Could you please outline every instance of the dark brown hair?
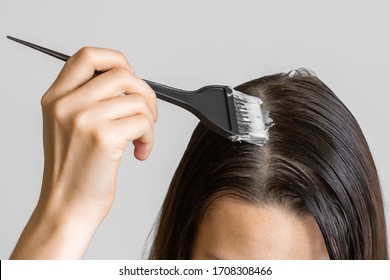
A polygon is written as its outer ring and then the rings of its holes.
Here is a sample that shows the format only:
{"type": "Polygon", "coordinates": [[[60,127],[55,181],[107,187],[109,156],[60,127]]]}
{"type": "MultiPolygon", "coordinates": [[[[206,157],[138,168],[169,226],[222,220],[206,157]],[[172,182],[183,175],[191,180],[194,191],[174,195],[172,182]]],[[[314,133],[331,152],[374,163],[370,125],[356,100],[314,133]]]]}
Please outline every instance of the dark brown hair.
{"type": "Polygon", "coordinates": [[[329,88],[314,75],[302,69],[293,72],[267,76],[242,84],[234,89],[245,93],[260,97],[263,101],[263,108],[268,111],[275,124],[269,131],[270,139],[266,146],[260,147],[252,144],[233,142],[223,138],[207,128],[201,123],[197,126],[181,161],[174,175],[161,211],[160,218],[154,242],[150,254],[150,259],[189,259],[197,227],[207,207],[219,196],[230,194],[249,203],[281,206],[298,216],[310,214],[314,217],[322,233],[330,259],[387,259],[386,227],[380,185],[375,165],[366,141],[358,124],[351,113],[329,88]]]}

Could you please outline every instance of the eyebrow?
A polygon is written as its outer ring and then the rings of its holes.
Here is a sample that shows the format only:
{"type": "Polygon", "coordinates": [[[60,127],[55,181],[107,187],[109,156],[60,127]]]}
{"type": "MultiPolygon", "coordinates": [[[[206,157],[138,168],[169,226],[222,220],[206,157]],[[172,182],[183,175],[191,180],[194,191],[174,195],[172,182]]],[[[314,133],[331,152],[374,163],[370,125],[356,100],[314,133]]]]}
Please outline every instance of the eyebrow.
{"type": "Polygon", "coordinates": [[[205,254],[210,260],[222,260],[224,259],[216,255],[206,251],[205,254]]]}

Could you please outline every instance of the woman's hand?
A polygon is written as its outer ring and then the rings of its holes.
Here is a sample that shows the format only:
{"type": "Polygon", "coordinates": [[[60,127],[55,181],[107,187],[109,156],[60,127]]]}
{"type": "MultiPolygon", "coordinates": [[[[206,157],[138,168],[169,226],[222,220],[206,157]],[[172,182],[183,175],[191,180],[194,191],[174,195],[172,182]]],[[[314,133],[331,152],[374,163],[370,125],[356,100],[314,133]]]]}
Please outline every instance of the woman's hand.
{"type": "Polygon", "coordinates": [[[78,258],[82,257],[95,231],[108,212],[113,202],[116,186],[116,179],[120,161],[128,142],[132,141],[135,147],[134,154],[137,159],[146,160],[153,146],[153,127],[157,117],[157,105],[155,93],[143,80],[135,76],[125,57],[118,51],[88,47],[82,49],[69,59],[56,80],[42,98],[44,137],[45,165],[41,194],[38,204],[13,253],[11,258],[78,258]],[[97,76],[96,71],[102,73],[97,76]]]}

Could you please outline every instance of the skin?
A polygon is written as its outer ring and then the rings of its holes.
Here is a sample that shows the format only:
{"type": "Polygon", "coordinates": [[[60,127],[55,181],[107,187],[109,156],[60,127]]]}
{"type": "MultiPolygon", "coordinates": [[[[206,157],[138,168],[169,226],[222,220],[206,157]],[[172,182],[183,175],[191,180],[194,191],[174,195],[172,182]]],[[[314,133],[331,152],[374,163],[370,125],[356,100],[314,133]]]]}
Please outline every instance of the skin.
{"type": "MultiPolygon", "coordinates": [[[[134,156],[139,160],[145,160],[150,155],[154,140],[154,123],[157,119],[157,101],[154,91],[141,79],[137,77],[125,57],[118,51],[107,49],[84,47],[68,60],[57,78],[42,98],[42,105],[45,163],[40,198],[10,258],[15,259],[78,259],[82,258],[96,230],[110,210],[115,195],[117,174],[122,156],[128,143],[132,142],[134,146],[134,156]]],[[[252,206],[223,198],[210,208],[200,226],[193,252],[193,259],[305,258],[327,258],[322,239],[313,219],[309,217],[297,219],[278,209],[252,206]]]]}
{"type": "Polygon", "coordinates": [[[192,251],[192,259],[212,259],[239,260],[252,259],[256,260],[261,259],[329,259],[323,238],[317,224],[312,216],[297,217],[283,209],[272,206],[266,207],[247,204],[230,197],[225,196],[217,200],[206,212],[204,217],[199,226],[192,251]]]}
{"type": "Polygon", "coordinates": [[[153,146],[153,131],[154,123],[157,119],[157,105],[155,93],[147,84],[135,75],[133,70],[122,53],[113,50],[87,47],[79,51],[67,61],[58,77],[42,98],[45,162],[43,179],[40,197],[36,207],[21,236],[10,259],[77,259],[82,258],[94,233],[110,209],[115,195],[117,174],[121,158],[128,143],[134,143],[134,154],[137,159],[146,160],[153,146]],[[96,76],[95,71],[105,72],[96,76]]]}

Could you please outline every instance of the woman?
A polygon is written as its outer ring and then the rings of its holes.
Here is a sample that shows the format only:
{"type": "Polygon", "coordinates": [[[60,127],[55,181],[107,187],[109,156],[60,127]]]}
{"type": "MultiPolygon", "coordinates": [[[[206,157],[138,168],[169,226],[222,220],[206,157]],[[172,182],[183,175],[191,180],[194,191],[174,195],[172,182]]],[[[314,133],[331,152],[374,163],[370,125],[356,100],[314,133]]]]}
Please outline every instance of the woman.
{"type": "MultiPolygon", "coordinates": [[[[270,141],[263,147],[242,143],[233,143],[217,135],[200,124],[196,128],[186,151],[173,179],[161,211],[160,220],[150,255],[152,259],[387,259],[387,253],[384,211],[378,176],[368,146],[356,121],[339,99],[317,78],[302,70],[295,72],[264,77],[238,86],[237,90],[260,97],[275,124],[269,131],[270,141]]],[[[81,258],[97,228],[109,211],[115,194],[117,170],[127,142],[132,141],[135,147],[134,154],[137,159],[146,160],[153,146],[153,124],[157,119],[156,97],[150,87],[136,76],[124,56],[114,50],[83,48],[68,60],[57,79],[42,98],[44,125],[45,166],[41,194],[36,208],[24,230],[11,257],[24,259],[81,258]],[[105,72],[96,77],[95,71],[105,72]]]]}

